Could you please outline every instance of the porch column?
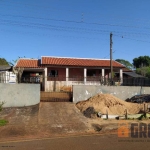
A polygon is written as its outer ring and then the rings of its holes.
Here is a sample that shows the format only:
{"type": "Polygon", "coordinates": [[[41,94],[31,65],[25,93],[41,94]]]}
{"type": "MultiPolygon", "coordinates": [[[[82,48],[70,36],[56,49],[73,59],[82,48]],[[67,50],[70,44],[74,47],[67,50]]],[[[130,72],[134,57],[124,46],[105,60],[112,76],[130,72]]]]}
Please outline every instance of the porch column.
{"type": "Polygon", "coordinates": [[[6,83],[9,83],[8,79],[9,81],[9,73],[10,72],[6,71],[6,83]]]}
{"type": "Polygon", "coordinates": [[[46,92],[47,90],[47,85],[46,87],[47,83],[47,76],[48,78],[47,73],[47,68],[45,68],[44,71],[44,78],[43,76],[44,80],[44,86],[46,92]]]}
{"type": "Polygon", "coordinates": [[[105,69],[102,69],[102,79],[104,82],[105,73],[105,69]]]}
{"type": "Polygon", "coordinates": [[[120,69],[120,83],[123,83],[123,71],[124,70],[120,69]]]}
{"type": "Polygon", "coordinates": [[[111,79],[111,73],[110,71],[108,78],[111,79]]]}
{"type": "Polygon", "coordinates": [[[4,72],[3,75],[3,81],[4,79],[3,83],[6,83],[6,72],[4,72]]]}
{"type": "Polygon", "coordinates": [[[101,84],[104,84],[105,78],[105,69],[102,69],[102,77],[101,84]]]}
{"type": "Polygon", "coordinates": [[[66,68],[66,84],[68,85],[69,72],[69,68],[66,68]]]}
{"type": "Polygon", "coordinates": [[[84,83],[86,83],[87,73],[87,69],[85,67],[84,69],[84,83]]]}

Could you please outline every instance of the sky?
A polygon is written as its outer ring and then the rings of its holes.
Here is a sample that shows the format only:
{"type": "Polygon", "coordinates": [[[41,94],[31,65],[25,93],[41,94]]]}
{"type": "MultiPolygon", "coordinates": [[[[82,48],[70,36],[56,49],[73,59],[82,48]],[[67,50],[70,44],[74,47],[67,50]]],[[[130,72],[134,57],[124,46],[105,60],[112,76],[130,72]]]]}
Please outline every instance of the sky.
{"type": "Polygon", "coordinates": [[[134,58],[145,55],[150,56],[150,17],[150,1],[148,0],[140,1],[142,0],[69,0],[23,0],[0,0],[0,58],[5,58],[7,61],[12,62],[20,57],[33,58],[39,59],[43,56],[71,57],[84,58],[110,59],[110,33],[113,33],[112,39],[113,43],[112,47],[113,55],[113,59],[125,59],[132,63],[134,58]]]}

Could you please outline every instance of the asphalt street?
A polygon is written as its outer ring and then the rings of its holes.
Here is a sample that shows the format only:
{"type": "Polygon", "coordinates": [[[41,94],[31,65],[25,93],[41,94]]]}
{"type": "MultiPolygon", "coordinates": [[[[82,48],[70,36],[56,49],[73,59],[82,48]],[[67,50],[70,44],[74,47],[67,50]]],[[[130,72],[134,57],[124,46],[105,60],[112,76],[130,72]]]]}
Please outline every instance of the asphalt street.
{"type": "Polygon", "coordinates": [[[149,150],[150,148],[150,137],[149,139],[137,138],[136,139],[130,138],[120,138],[116,135],[81,135],[83,136],[78,136],[60,137],[52,138],[33,140],[15,141],[7,142],[1,142],[0,145],[0,150],[133,150],[140,150],[144,149],[145,150],[149,150]]]}

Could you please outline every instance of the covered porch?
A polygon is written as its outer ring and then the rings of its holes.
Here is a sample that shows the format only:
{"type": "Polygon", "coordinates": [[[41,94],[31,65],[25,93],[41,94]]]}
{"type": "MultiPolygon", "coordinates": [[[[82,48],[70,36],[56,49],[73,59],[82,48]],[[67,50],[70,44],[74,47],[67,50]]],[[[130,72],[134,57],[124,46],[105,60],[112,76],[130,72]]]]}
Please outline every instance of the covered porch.
{"type": "MultiPolygon", "coordinates": [[[[83,82],[90,81],[99,81],[105,79],[109,79],[110,77],[110,69],[108,68],[71,68],[65,67],[67,68],[55,67],[48,67],[44,69],[45,71],[45,75],[47,75],[47,81],[54,81],[52,80],[61,81],[85,81],[83,82]]],[[[116,80],[115,72],[119,72],[119,78],[117,75],[117,79],[121,82],[123,81],[123,70],[120,68],[114,68],[113,74],[114,73],[113,79],[116,80]]]]}
{"type": "MultiPolygon", "coordinates": [[[[81,84],[88,85],[112,85],[112,83],[110,79],[110,69],[108,68],[84,68],[66,67],[47,67],[43,70],[45,70],[45,75],[48,75],[46,76],[45,77],[45,91],[57,91],[62,89],[63,87],[68,86],[72,87],[72,85],[83,85],[81,84]]],[[[119,83],[119,85],[121,85],[123,80],[123,72],[121,68],[114,68],[114,72],[117,71],[117,72],[119,71],[120,73],[119,77],[115,77],[115,73],[114,75],[113,80],[113,85],[115,85],[115,83],[119,83]]]]}
{"type": "Polygon", "coordinates": [[[40,84],[41,91],[44,91],[44,85],[45,87],[43,78],[44,76],[44,69],[42,68],[24,68],[21,79],[21,83],[29,83],[40,84]]]}

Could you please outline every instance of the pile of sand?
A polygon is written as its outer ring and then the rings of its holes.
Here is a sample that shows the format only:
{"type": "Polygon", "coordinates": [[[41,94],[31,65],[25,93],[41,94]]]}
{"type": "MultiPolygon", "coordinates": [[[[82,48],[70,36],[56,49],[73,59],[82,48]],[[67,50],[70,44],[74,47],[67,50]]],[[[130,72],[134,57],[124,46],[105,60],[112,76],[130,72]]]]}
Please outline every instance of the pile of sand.
{"type": "Polygon", "coordinates": [[[76,105],[79,110],[80,108],[80,111],[85,112],[89,107],[92,108],[97,112],[101,112],[102,114],[106,114],[106,111],[108,111],[108,114],[113,115],[121,115],[125,114],[125,110],[127,109],[128,114],[135,114],[140,112],[143,111],[143,104],[131,103],[127,102],[113,96],[114,95],[108,94],[97,94],[96,96],[92,97],[87,100],[79,102],[76,105]]]}

